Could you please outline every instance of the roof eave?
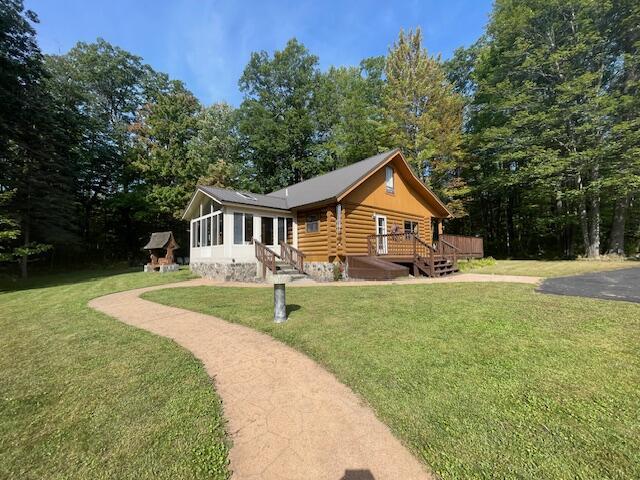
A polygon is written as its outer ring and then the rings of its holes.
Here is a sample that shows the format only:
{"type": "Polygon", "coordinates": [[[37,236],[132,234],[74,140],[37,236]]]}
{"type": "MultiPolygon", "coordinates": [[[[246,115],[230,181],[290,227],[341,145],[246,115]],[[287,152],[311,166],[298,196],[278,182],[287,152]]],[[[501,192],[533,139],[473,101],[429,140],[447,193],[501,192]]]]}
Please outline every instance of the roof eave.
{"type": "Polygon", "coordinates": [[[222,201],[206,191],[200,186],[197,186],[195,192],[194,192],[188,205],[184,211],[181,217],[182,220],[186,220],[186,216],[190,209],[198,193],[199,192],[200,192],[204,194],[213,200],[221,205],[223,205],[222,201]]]}
{"type": "Polygon", "coordinates": [[[341,201],[356,188],[369,178],[372,174],[391,161],[398,155],[406,165],[409,173],[417,184],[428,193],[431,199],[435,202],[435,206],[441,208],[441,213],[445,216],[437,218],[453,218],[452,214],[436,194],[429,189],[415,174],[404,157],[402,153],[401,149],[397,148],[392,151],[382,160],[368,172],[338,195],[336,197],[336,201],[341,201]]]}

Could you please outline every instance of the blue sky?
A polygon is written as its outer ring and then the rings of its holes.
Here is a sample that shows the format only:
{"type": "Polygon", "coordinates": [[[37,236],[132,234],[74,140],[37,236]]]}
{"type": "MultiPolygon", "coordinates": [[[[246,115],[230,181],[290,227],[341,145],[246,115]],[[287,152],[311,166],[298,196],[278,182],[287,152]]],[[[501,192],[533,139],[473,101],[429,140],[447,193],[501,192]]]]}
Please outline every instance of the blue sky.
{"type": "Polygon", "coordinates": [[[482,34],[491,8],[491,0],[339,1],[300,1],[138,0],[26,0],[25,5],[39,14],[38,39],[45,53],[65,53],[78,41],[92,41],[99,37],[140,56],[155,69],[181,80],[205,105],[222,100],[238,106],[242,99],[237,83],[251,52],[261,50],[272,52],[283,47],[289,38],[295,37],[320,59],[321,69],[333,65],[357,65],[362,58],[385,54],[400,30],[419,26],[423,29],[424,44],[431,53],[440,53],[447,59],[458,46],[468,46],[482,34]]]}

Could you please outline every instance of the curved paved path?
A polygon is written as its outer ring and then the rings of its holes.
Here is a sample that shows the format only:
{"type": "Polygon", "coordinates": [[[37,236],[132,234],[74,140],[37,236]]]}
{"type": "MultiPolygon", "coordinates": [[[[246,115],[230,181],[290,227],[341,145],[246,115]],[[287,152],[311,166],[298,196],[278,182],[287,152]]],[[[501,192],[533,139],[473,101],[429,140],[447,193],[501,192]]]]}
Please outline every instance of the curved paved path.
{"type": "Polygon", "coordinates": [[[304,355],[262,333],[211,316],[158,304],[138,298],[141,293],[160,288],[186,287],[211,283],[204,280],[196,280],[112,294],[92,300],[90,306],[126,323],[172,339],[189,350],[202,361],[209,375],[215,379],[216,389],[223,402],[227,428],[233,442],[230,452],[230,463],[235,479],[275,480],[294,479],[340,480],[425,479],[433,478],[426,470],[356,396],[330,374],[304,355]]]}
{"type": "MultiPolygon", "coordinates": [[[[90,306],[126,323],[172,339],[189,350],[202,361],[209,375],[215,379],[217,392],[222,399],[228,432],[233,442],[230,452],[230,463],[235,479],[276,480],[292,479],[337,480],[429,479],[434,477],[408,451],[358,398],[354,393],[308,357],[260,332],[207,315],[158,304],[138,298],[144,292],[158,289],[217,284],[209,280],[200,279],[115,293],[92,300],[90,306]]],[[[536,283],[539,278],[465,274],[447,278],[386,282],[355,282],[314,284],[318,286],[336,286],[380,285],[386,283],[420,283],[498,281],[536,283]]],[[[313,286],[302,283],[299,287],[313,286]]]]}
{"type": "Polygon", "coordinates": [[[625,301],[640,303],[640,268],[636,267],[570,276],[546,279],[536,291],[560,295],[587,297],[602,299],[625,301]]]}

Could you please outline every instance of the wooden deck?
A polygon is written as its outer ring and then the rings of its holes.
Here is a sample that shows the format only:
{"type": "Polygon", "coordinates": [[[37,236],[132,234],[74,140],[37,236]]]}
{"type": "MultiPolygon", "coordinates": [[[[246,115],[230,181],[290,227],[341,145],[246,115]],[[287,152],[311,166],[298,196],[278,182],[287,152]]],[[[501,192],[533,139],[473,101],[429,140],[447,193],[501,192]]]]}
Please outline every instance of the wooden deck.
{"type": "Polygon", "coordinates": [[[441,234],[441,239],[456,247],[458,250],[458,258],[464,258],[468,259],[473,258],[484,258],[483,238],[479,237],[445,234],[441,234]]]}
{"type": "Polygon", "coordinates": [[[381,260],[391,263],[411,265],[413,275],[418,276],[422,274],[431,277],[438,277],[458,272],[457,262],[460,249],[442,238],[434,244],[427,243],[414,233],[407,232],[396,234],[372,235],[368,237],[368,248],[369,258],[381,260]]]}

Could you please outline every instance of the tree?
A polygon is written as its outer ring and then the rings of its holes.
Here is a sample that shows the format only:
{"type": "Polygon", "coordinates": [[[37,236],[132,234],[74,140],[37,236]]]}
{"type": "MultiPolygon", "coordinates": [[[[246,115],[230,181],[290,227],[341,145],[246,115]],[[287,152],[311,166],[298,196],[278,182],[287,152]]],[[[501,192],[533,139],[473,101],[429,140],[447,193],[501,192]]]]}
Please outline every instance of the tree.
{"type": "Polygon", "coordinates": [[[335,166],[342,166],[361,160],[391,147],[387,143],[383,128],[384,112],[382,102],[385,82],[383,77],[384,73],[384,57],[374,57],[363,60],[358,67],[331,67],[324,77],[324,88],[328,90],[322,105],[327,111],[328,122],[327,123],[330,133],[326,143],[322,146],[326,151],[325,156],[335,158],[335,166]]]}
{"type": "Polygon", "coordinates": [[[66,160],[68,153],[68,140],[65,135],[64,119],[46,88],[48,78],[32,24],[38,22],[37,15],[25,9],[21,0],[3,0],[1,4],[0,35],[0,102],[3,106],[0,115],[0,191],[3,195],[4,207],[13,215],[2,215],[9,226],[6,236],[20,244],[13,247],[13,254],[19,256],[22,276],[27,277],[29,258],[50,249],[50,245],[70,242],[73,238],[73,203],[71,193],[72,173],[66,160]],[[16,221],[19,238],[15,237],[16,231],[11,225],[16,221]]]}
{"type": "Polygon", "coordinates": [[[198,165],[201,176],[198,180],[198,184],[234,188],[249,188],[244,179],[244,169],[239,160],[239,144],[237,130],[237,115],[233,107],[226,103],[216,103],[204,109],[197,115],[196,133],[188,143],[187,157],[191,164],[198,165]]]}
{"type": "Polygon", "coordinates": [[[600,255],[602,212],[602,190],[610,173],[613,159],[611,145],[617,107],[611,91],[620,53],[611,39],[609,24],[615,8],[608,2],[601,3],[579,0],[569,2],[504,0],[496,2],[484,45],[477,57],[474,74],[476,85],[469,124],[472,137],[472,157],[476,159],[477,201],[483,204],[483,215],[492,226],[488,236],[495,242],[506,246],[506,253],[527,252],[546,254],[554,250],[572,256],[576,239],[580,239],[583,252],[591,258],[600,255]]]}
{"type": "Polygon", "coordinates": [[[609,237],[608,253],[625,255],[625,238],[627,219],[633,200],[640,191],[640,28],[640,5],[636,2],[628,0],[619,0],[614,3],[605,25],[609,48],[613,50],[613,57],[618,65],[613,68],[610,84],[613,108],[609,118],[611,122],[611,133],[607,143],[607,157],[611,159],[605,172],[604,188],[614,200],[613,212],[609,237]]]}
{"type": "Polygon", "coordinates": [[[198,118],[201,108],[199,101],[180,82],[174,81],[169,91],[158,96],[153,103],[147,104],[139,110],[135,121],[131,127],[131,132],[135,135],[136,141],[134,167],[140,172],[147,201],[148,212],[152,215],[167,215],[179,218],[195,186],[197,179],[206,172],[209,160],[198,155],[190,154],[189,146],[197,134],[198,118]]]}
{"type": "Polygon", "coordinates": [[[59,91],[63,90],[76,115],[76,124],[81,133],[77,149],[76,175],[78,200],[82,208],[83,228],[83,237],[87,243],[97,243],[102,236],[102,232],[92,230],[91,222],[94,217],[94,210],[102,208],[102,201],[118,192],[127,190],[132,180],[129,165],[129,153],[132,147],[132,139],[129,129],[138,109],[147,101],[147,89],[156,75],[149,67],[143,64],[140,58],[110,44],[101,38],[94,43],[78,43],[66,55],[49,57],[47,66],[57,80],[59,91]]]}
{"type": "Polygon", "coordinates": [[[406,33],[402,31],[387,55],[385,71],[387,82],[384,98],[386,125],[390,143],[402,149],[408,161],[419,176],[434,188],[460,216],[464,211],[458,197],[465,187],[460,175],[462,155],[461,149],[462,129],[462,100],[448,81],[440,59],[430,56],[422,46],[421,30],[406,33]]]}
{"type": "Polygon", "coordinates": [[[293,38],[282,51],[276,51],[272,57],[266,52],[253,53],[239,81],[240,90],[244,93],[244,99],[239,109],[239,129],[244,160],[254,172],[254,181],[259,189],[269,191],[312,177],[323,170],[323,159],[318,159],[316,147],[324,141],[328,133],[320,121],[318,98],[320,75],[317,57],[309,53],[305,47],[293,38]]]}

